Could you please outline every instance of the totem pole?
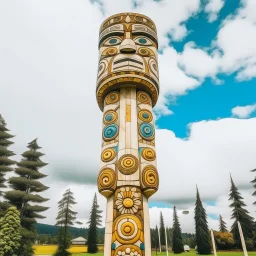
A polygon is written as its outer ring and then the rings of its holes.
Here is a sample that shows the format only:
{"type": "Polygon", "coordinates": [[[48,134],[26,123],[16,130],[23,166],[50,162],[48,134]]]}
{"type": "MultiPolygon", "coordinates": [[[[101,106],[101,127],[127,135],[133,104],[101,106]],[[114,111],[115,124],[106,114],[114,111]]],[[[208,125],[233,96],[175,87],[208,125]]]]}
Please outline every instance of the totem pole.
{"type": "Polygon", "coordinates": [[[104,256],[117,256],[121,255],[130,256],[151,256],[150,224],[149,219],[148,198],[157,191],[159,183],[158,174],[156,166],[155,139],[155,133],[152,107],[156,104],[159,93],[159,87],[157,54],[158,44],[155,24],[146,16],[134,13],[121,13],[110,17],[100,26],[99,45],[99,63],[96,94],[98,104],[103,113],[102,148],[100,170],[98,177],[98,191],[107,198],[104,252],[104,256]]]}

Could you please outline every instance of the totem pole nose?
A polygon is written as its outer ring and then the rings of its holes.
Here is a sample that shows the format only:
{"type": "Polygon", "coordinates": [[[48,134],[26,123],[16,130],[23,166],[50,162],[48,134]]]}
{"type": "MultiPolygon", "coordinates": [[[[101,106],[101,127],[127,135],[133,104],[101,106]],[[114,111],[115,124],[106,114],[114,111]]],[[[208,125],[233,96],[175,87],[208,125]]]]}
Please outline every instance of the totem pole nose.
{"type": "Polygon", "coordinates": [[[123,40],[120,46],[120,52],[123,53],[135,53],[136,51],[136,46],[133,40],[129,39],[124,39],[126,40],[123,40]]]}

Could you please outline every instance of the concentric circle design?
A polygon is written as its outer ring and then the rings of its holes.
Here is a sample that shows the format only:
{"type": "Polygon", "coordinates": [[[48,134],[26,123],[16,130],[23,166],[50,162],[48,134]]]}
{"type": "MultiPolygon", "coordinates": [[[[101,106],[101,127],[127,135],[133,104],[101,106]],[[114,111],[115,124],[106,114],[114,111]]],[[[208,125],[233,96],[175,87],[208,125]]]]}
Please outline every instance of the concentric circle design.
{"type": "Polygon", "coordinates": [[[103,162],[108,162],[113,160],[116,156],[116,151],[112,148],[108,148],[104,150],[103,151],[101,155],[101,158],[103,162]]]}
{"type": "Polygon", "coordinates": [[[148,104],[152,105],[151,100],[148,94],[144,92],[140,91],[139,91],[137,95],[138,101],[142,102],[140,103],[148,104]]]}
{"type": "Polygon", "coordinates": [[[112,124],[107,126],[106,126],[103,131],[103,139],[106,141],[110,141],[114,139],[115,139],[118,134],[118,126],[114,124],[112,124]]]}
{"type": "Polygon", "coordinates": [[[138,159],[134,156],[130,154],[126,154],[121,157],[118,162],[118,167],[119,171],[123,174],[128,175],[132,174],[136,172],[138,168],[138,159]]]}
{"type": "Polygon", "coordinates": [[[106,104],[113,104],[119,101],[119,93],[115,91],[110,93],[106,96],[105,100],[106,104]]]}
{"type": "Polygon", "coordinates": [[[143,109],[144,110],[140,110],[138,114],[138,118],[144,122],[151,122],[153,118],[152,114],[149,110],[143,109]]]}
{"type": "Polygon", "coordinates": [[[116,179],[116,174],[114,170],[110,168],[105,168],[101,170],[99,175],[98,178],[98,186],[99,192],[102,192],[103,190],[114,191],[115,187],[116,179]]]}
{"type": "Polygon", "coordinates": [[[127,214],[123,214],[116,218],[114,224],[114,233],[119,243],[124,244],[132,244],[136,243],[139,239],[141,234],[142,227],[141,225],[141,221],[134,215],[127,214]]]}
{"type": "Polygon", "coordinates": [[[146,57],[146,56],[150,56],[150,51],[146,48],[139,48],[138,52],[141,56],[146,57]]]}
{"type": "Polygon", "coordinates": [[[152,125],[148,123],[143,123],[140,125],[139,132],[140,134],[143,139],[148,140],[153,140],[154,138],[155,133],[153,125],[152,125]]]}
{"type": "Polygon", "coordinates": [[[106,111],[104,115],[103,120],[104,124],[111,124],[116,122],[118,118],[118,116],[117,112],[116,112],[112,110],[108,110],[110,111],[106,111]]]}
{"type": "Polygon", "coordinates": [[[148,188],[153,188],[158,189],[159,184],[159,180],[157,171],[155,167],[151,165],[146,167],[145,167],[142,172],[142,181],[145,187],[148,188]]]}
{"type": "Polygon", "coordinates": [[[150,148],[146,147],[148,148],[144,148],[142,151],[142,156],[145,160],[150,161],[154,161],[156,159],[156,155],[154,150],[150,148]]]}

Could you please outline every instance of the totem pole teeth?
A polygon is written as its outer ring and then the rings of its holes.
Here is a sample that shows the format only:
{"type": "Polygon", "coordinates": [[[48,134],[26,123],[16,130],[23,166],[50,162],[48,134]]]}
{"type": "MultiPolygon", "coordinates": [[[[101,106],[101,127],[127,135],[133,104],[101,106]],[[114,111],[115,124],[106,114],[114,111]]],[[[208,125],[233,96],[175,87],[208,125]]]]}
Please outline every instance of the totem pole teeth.
{"type": "Polygon", "coordinates": [[[98,191],[107,198],[104,256],[146,256],[151,255],[150,236],[148,204],[148,198],[158,190],[159,180],[156,165],[155,138],[155,132],[152,108],[156,103],[159,95],[158,66],[157,60],[158,48],[157,36],[155,24],[146,16],[134,13],[121,13],[110,17],[101,25],[99,39],[99,53],[100,51],[96,93],[98,104],[103,113],[102,145],[100,171],[98,177],[98,191]]]}

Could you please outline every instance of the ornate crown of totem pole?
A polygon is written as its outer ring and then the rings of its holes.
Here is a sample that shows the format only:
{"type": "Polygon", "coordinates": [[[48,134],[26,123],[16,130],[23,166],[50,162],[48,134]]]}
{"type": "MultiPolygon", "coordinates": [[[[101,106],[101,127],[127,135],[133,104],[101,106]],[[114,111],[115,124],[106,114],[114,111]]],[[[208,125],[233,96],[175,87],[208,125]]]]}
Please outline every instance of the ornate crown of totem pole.
{"type": "Polygon", "coordinates": [[[100,170],[98,177],[98,191],[107,198],[106,222],[105,231],[104,256],[116,256],[120,255],[131,256],[151,256],[148,198],[157,191],[159,182],[156,164],[155,141],[155,132],[152,108],[156,103],[159,95],[159,87],[157,53],[158,45],[156,28],[154,22],[144,15],[132,13],[121,13],[110,17],[101,25],[99,39],[99,63],[96,94],[98,104],[103,113],[103,120],[102,143],[100,170]]]}

